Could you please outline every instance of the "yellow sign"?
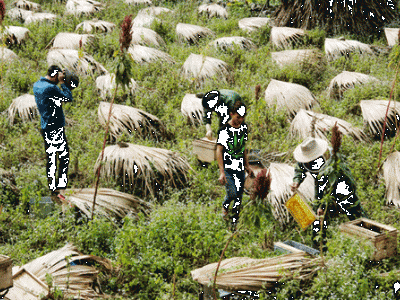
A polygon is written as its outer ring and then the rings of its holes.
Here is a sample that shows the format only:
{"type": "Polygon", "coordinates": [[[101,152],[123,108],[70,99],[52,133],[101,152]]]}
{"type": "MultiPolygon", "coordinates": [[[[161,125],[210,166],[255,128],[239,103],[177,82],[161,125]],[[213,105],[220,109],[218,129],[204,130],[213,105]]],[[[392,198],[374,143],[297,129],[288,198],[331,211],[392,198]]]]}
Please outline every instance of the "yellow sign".
{"type": "Polygon", "coordinates": [[[300,196],[297,192],[285,203],[285,205],[293,217],[303,230],[307,228],[310,224],[312,224],[315,220],[316,219],[315,214],[311,208],[308,205],[300,196]]]}

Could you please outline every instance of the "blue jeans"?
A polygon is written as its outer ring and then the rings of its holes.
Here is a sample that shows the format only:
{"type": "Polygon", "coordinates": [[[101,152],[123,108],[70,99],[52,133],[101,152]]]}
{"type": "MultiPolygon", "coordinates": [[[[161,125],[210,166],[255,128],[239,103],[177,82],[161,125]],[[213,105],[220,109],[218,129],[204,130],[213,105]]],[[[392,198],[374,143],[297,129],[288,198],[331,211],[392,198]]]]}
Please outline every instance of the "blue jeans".
{"type": "Polygon", "coordinates": [[[233,224],[237,222],[239,217],[240,209],[241,202],[244,189],[245,171],[234,171],[225,169],[226,183],[225,188],[226,186],[226,195],[223,204],[224,209],[228,209],[231,202],[234,201],[234,204],[232,208],[233,216],[233,220],[232,218],[233,224]]]}

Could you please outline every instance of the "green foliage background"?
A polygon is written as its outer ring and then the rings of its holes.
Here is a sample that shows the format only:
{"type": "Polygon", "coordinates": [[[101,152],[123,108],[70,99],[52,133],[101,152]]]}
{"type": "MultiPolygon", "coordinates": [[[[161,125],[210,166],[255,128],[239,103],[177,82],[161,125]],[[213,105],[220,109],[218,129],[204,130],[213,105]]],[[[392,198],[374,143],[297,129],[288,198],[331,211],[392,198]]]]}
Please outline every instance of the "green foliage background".
{"type": "MultiPolygon", "coordinates": [[[[344,119],[358,126],[364,126],[358,103],[364,99],[387,99],[394,74],[387,55],[365,56],[356,54],[320,64],[311,61],[281,69],[271,60],[270,52],[275,50],[269,41],[270,29],[264,28],[252,33],[243,32],[237,25],[241,18],[255,16],[243,1],[230,1],[227,7],[230,15],[227,20],[215,18],[209,19],[197,14],[198,1],[156,1],[152,4],[174,9],[174,14],[160,16],[161,22],[153,23],[152,28],[164,38],[166,45],[160,49],[172,55],[177,64],[158,63],[143,65],[132,63],[132,77],[141,86],[134,96],[125,97],[118,95],[115,103],[131,105],[158,116],[175,135],[175,140],[155,142],[137,135],[123,136],[119,140],[132,143],[170,149],[187,158],[193,169],[186,188],[178,190],[170,189],[156,200],[149,197],[144,199],[156,205],[148,218],[125,219],[122,226],[115,221],[96,218],[92,221],[77,218],[72,211],[62,214],[60,208],[43,220],[26,214],[26,202],[48,194],[43,143],[39,130],[39,119],[29,123],[18,122],[11,127],[5,114],[0,115],[0,167],[14,172],[20,192],[20,206],[12,207],[9,192],[0,192],[0,201],[4,206],[0,219],[0,253],[12,257],[15,265],[21,265],[69,242],[75,243],[82,252],[107,257],[113,261],[116,267],[112,274],[102,272],[100,276],[103,289],[117,299],[171,299],[173,292],[175,299],[196,299],[201,287],[191,279],[190,271],[218,260],[230,232],[220,216],[220,207],[225,193],[223,187],[218,185],[218,168],[214,162],[207,168],[199,167],[192,151],[191,141],[205,135],[204,128],[192,126],[180,113],[180,104],[185,94],[203,92],[216,88],[234,89],[242,95],[248,104],[249,112],[246,120],[251,130],[247,148],[261,149],[265,152],[288,152],[282,161],[293,164],[292,152],[300,140],[288,138],[289,123],[286,115],[266,106],[262,95],[257,101],[254,96],[254,87],[260,83],[262,93],[272,78],[302,84],[309,88],[320,103],[320,112],[344,119]],[[209,80],[200,88],[180,75],[181,67],[190,53],[203,54],[223,60],[232,67],[233,82],[225,83],[216,78],[209,80]],[[341,101],[329,99],[325,92],[331,79],[344,70],[360,72],[374,76],[383,81],[381,86],[364,85],[345,92],[341,101]],[[206,26],[215,32],[216,36],[202,40],[196,45],[176,42],[175,27],[180,22],[206,26]],[[208,45],[212,40],[224,36],[242,36],[251,38],[258,48],[254,51],[235,49],[223,52],[208,45]]],[[[383,280],[378,274],[399,268],[399,259],[391,258],[375,264],[369,261],[371,250],[369,245],[349,239],[338,232],[337,225],[347,219],[343,215],[330,226],[326,269],[309,282],[288,281],[280,283],[272,293],[260,293],[267,300],[273,295],[279,299],[391,299],[396,278],[393,274],[383,280]]],[[[74,32],[76,25],[89,17],[64,16],[65,5],[61,2],[40,0],[43,10],[61,16],[53,23],[35,23],[27,26],[31,36],[23,45],[10,47],[21,59],[3,67],[0,76],[0,111],[6,111],[13,99],[24,93],[32,93],[32,86],[47,70],[46,47],[58,32],[74,32]]],[[[104,131],[97,120],[97,109],[100,98],[96,89],[94,76],[81,77],[80,85],[73,93],[75,101],[64,105],[64,112],[68,120],[66,132],[70,147],[72,173],[76,161],[83,176],[70,180],[70,187],[93,187],[95,179],[94,164],[101,150],[104,131]]],[[[356,179],[360,198],[371,219],[399,228],[400,213],[397,209],[385,206],[385,184],[377,171],[379,140],[373,140],[369,143],[355,142],[344,136],[342,150],[356,179]]],[[[246,211],[256,216],[257,222],[251,222],[248,216],[241,232],[228,247],[225,257],[244,256],[263,258],[277,255],[269,246],[273,241],[291,239],[310,245],[310,231],[299,232],[294,223],[283,228],[276,223],[269,213],[259,213],[248,207],[246,211]]],[[[84,50],[90,54],[108,70],[113,70],[115,64],[114,51],[119,49],[118,39],[119,29],[107,34],[99,34],[94,45],[84,50]]],[[[143,6],[129,6],[121,0],[106,0],[107,8],[96,14],[96,18],[120,24],[124,16],[130,14],[134,17],[143,6]]],[[[319,49],[323,56],[322,42],[326,32],[317,28],[308,34],[301,47],[319,49]]],[[[113,180],[102,178],[100,186],[121,189],[113,180]]],[[[387,156],[393,140],[384,140],[383,159],[387,156]]],[[[4,25],[24,26],[20,23],[5,18],[4,25]]],[[[383,37],[374,41],[375,46],[383,46],[387,43],[383,37]]],[[[398,83],[394,91],[394,100],[399,96],[398,83]]],[[[399,141],[395,141],[395,150],[399,150],[399,141]]],[[[245,195],[244,206],[250,200],[245,195]]]]}

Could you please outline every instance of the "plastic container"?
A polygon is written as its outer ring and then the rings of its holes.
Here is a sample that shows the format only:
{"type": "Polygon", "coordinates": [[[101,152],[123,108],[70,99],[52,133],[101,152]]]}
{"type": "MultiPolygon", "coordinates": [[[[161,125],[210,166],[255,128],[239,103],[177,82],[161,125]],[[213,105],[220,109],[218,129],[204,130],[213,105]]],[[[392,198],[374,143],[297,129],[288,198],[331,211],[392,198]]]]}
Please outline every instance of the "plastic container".
{"type": "Polygon", "coordinates": [[[31,198],[29,204],[29,213],[33,216],[41,218],[44,218],[51,214],[55,209],[55,205],[53,201],[52,202],[51,197],[47,196],[48,197],[42,197],[38,200],[34,198],[31,198]]]}

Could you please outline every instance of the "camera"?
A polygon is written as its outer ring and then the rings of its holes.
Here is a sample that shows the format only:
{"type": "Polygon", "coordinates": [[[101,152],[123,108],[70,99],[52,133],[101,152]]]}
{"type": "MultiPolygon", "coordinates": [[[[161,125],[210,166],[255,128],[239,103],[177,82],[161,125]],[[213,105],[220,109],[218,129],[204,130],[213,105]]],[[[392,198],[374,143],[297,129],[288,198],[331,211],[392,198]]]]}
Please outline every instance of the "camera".
{"type": "Polygon", "coordinates": [[[69,71],[68,69],[64,69],[64,73],[63,71],[65,77],[64,82],[69,89],[72,90],[79,86],[79,79],[78,75],[73,72],[69,71]]]}

